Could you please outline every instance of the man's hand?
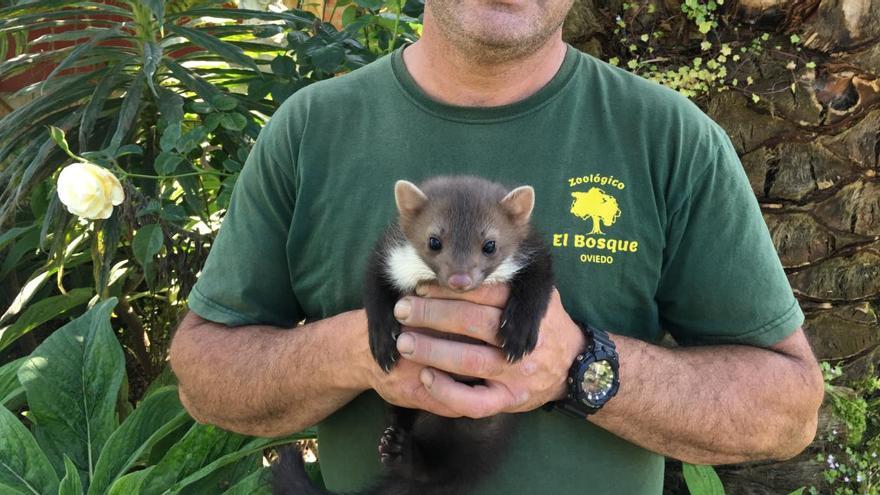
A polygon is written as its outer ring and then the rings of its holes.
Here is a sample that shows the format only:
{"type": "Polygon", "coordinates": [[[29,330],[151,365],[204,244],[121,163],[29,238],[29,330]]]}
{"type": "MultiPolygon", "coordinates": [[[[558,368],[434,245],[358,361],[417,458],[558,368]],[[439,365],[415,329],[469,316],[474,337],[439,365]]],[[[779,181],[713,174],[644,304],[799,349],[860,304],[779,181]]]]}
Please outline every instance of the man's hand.
{"type": "Polygon", "coordinates": [[[394,313],[406,328],[396,342],[403,358],[395,369],[407,374],[420,367],[418,388],[408,391],[418,398],[423,393],[443,408],[443,412],[431,411],[446,416],[480,418],[506,412],[522,412],[531,410],[564,396],[568,369],[575,356],[585,347],[585,337],[562,307],[558,292],[554,289],[547,312],[541,324],[537,346],[534,351],[517,363],[508,363],[499,347],[497,336],[501,314],[508,298],[508,288],[503,285],[484,286],[472,292],[458,293],[432,285],[419,288],[419,297],[406,297],[398,303],[394,313]],[[425,328],[478,340],[488,345],[461,342],[427,335],[414,329],[425,328]],[[482,384],[470,385],[454,380],[450,374],[484,379],[482,384]]]}

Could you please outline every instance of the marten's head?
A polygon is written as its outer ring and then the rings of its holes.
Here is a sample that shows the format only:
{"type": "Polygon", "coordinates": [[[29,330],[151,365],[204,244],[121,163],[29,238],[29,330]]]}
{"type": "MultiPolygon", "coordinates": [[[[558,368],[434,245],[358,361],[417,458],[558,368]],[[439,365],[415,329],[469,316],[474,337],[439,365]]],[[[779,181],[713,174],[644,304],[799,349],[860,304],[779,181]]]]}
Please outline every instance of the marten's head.
{"type": "Polygon", "coordinates": [[[473,290],[484,282],[507,282],[526,262],[519,247],[529,232],[529,220],[534,204],[534,189],[527,185],[508,191],[502,186],[477,177],[460,176],[456,177],[439,177],[427,181],[419,187],[408,181],[398,181],[395,186],[395,195],[399,216],[399,224],[402,232],[420,259],[435,275],[440,285],[458,291],[473,290]]]}

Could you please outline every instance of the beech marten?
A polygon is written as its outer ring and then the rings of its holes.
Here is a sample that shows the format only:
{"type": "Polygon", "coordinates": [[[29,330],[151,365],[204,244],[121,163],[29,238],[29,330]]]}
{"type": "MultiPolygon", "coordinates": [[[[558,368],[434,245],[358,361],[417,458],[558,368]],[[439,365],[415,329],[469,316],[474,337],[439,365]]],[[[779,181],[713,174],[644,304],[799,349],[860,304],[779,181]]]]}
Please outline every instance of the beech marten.
{"type": "MultiPolygon", "coordinates": [[[[538,235],[531,229],[529,221],[534,204],[534,189],[528,185],[509,190],[496,183],[472,176],[434,177],[418,186],[402,180],[395,184],[395,197],[399,216],[379,240],[369,260],[364,285],[364,304],[367,315],[370,348],[375,359],[383,371],[390,372],[400,356],[396,349],[396,339],[402,329],[392,312],[399,298],[412,294],[419,283],[432,282],[456,291],[470,291],[485,283],[508,283],[511,291],[499,327],[501,347],[509,362],[514,362],[533,350],[537,342],[539,326],[548,306],[553,284],[550,254],[538,235]]],[[[497,467],[515,428],[515,415],[503,414],[483,419],[445,418],[423,411],[403,408],[389,404],[387,408],[389,423],[379,441],[379,452],[386,474],[381,482],[361,495],[468,495],[479,479],[497,467]]],[[[273,470],[274,494],[279,495],[325,495],[329,493],[311,485],[303,468],[301,456],[294,451],[285,454],[273,470]]]]}

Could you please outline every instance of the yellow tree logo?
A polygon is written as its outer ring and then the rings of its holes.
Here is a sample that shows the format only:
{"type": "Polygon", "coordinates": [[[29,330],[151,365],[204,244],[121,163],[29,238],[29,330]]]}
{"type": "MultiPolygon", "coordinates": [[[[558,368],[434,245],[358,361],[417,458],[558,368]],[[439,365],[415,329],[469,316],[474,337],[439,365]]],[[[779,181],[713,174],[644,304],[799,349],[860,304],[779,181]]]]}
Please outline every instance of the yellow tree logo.
{"type": "Polygon", "coordinates": [[[599,188],[594,187],[586,192],[572,192],[571,194],[574,199],[570,210],[572,214],[584,220],[592,217],[593,223],[593,227],[589,234],[595,234],[604,235],[599,224],[603,224],[607,227],[615,223],[621,213],[616,199],[599,188]]]}

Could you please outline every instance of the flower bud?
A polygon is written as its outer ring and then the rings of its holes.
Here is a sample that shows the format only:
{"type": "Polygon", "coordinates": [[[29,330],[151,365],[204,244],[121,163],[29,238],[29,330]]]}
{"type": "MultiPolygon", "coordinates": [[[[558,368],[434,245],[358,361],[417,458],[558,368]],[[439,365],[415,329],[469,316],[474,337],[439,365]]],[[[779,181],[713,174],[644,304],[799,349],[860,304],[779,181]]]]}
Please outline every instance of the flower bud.
{"type": "Polygon", "coordinates": [[[58,176],[57,189],[60,200],[73,215],[93,220],[110,218],[114,206],[119,205],[124,199],[124,193],[121,183],[109,170],[89,163],[74,163],[65,167],[58,176]]]}

